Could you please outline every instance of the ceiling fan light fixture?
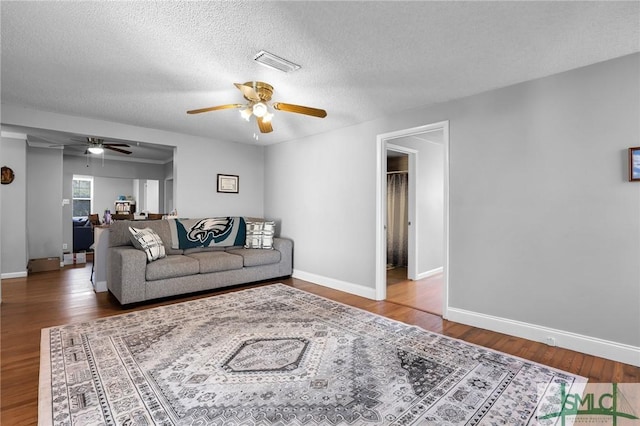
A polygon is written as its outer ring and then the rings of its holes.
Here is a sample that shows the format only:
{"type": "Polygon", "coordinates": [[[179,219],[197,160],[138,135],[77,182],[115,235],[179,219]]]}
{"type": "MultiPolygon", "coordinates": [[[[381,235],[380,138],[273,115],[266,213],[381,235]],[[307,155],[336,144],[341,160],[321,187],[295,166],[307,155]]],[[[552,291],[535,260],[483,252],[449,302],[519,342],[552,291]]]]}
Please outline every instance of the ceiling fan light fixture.
{"type": "Polygon", "coordinates": [[[240,113],[241,117],[247,121],[249,121],[250,118],[253,112],[251,107],[245,109],[240,111],[240,113]]]}
{"type": "Polygon", "coordinates": [[[267,112],[262,118],[262,121],[266,123],[272,122],[271,121],[272,119],[274,115],[275,114],[267,112]]]}
{"type": "Polygon", "coordinates": [[[105,151],[104,150],[102,147],[98,146],[92,146],[88,148],[88,151],[92,154],[101,154],[105,151]]]}
{"type": "Polygon", "coordinates": [[[297,70],[301,68],[301,66],[271,53],[262,50],[254,56],[254,60],[260,64],[267,67],[284,72],[291,72],[297,70]]]}
{"type": "Polygon", "coordinates": [[[266,104],[262,102],[259,102],[254,104],[252,108],[253,112],[254,115],[258,117],[262,117],[269,112],[268,111],[266,104]]]}
{"type": "Polygon", "coordinates": [[[271,109],[321,118],[327,117],[326,110],[299,105],[278,102],[272,103],[271,99],[273,92],[273,86],[261,81],[249,81],[244,83],[233,83],[247,102],[243,104],[228,104],[192,110],[188,110],[186,114],[197,114],[211,111],[227,109],[240,109],[241,117],[249,122],[252,115],[256,116],[256,123],[261,133],[271,133],[273,129],[271,122],[274,114],[270,111],[271,109]]]}

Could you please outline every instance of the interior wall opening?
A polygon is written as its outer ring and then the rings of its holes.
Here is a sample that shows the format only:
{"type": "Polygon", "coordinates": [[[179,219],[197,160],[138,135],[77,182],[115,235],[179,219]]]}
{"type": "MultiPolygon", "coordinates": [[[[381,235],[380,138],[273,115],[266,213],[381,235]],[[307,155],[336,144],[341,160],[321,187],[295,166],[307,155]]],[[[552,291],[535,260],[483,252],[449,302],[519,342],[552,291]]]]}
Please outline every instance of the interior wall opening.
{"type": "Polygon", "coordinates": [[[448,122],[442,122],[378,136],[379,159],[377,252],[376,295],[377,300],[389,300],[440,315],[445,315],[447,302],[448,226],[448,122]]]}

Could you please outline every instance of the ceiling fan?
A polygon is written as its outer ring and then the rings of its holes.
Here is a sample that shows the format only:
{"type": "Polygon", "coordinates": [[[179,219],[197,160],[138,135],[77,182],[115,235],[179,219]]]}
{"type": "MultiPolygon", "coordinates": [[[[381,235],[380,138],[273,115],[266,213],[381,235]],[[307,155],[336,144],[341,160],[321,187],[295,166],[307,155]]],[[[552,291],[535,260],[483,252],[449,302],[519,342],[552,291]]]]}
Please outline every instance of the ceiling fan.
{"type": "Polygon", "coordinates": [[[187,114],[195,114],[218,110],[242,108],[240,113],[243,118],[249,121],[252,115],[255,116],[261,133],[268,133],[273,131],[271,120],[274,114],[269,111],[270,107],[276,110],[301,114],[322,118],[326,117],[327,113],[323,109],[278,102],[270,103],[273,92],[273,87],[266,83],[257,81],[241,83],[234,83],[236,87],[240,90],[247,102],[246,104],[229,104],[187,111],[187,114]]]}
{"type": "MultiPolygon", "coordinates": [[[[105,149],[114,151],[125,154],[131,154],[131,151],[120,148],[118,147],[130,147],[130,145],[122,143],[105,143],[104,139],[95,137],[87,137],[86,142],[73,144],[51,145],[54,146],[86,146],[87,148],[83,154],[103,154],[105,149]]],[[[80,142],[83,139],[72,139],[72,140],[80,142]]]]}

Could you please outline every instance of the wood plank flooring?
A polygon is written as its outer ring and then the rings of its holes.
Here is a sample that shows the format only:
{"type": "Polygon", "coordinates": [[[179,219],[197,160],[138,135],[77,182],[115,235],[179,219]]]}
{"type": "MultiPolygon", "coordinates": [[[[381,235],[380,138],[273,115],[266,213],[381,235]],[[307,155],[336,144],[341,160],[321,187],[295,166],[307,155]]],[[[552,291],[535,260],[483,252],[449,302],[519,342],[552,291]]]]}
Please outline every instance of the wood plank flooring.
{"type": "MultiPolygon", "coordinates": [[[[59,271],[37,273],[25,278],[2,280],[2,304],[0,308],[1,339],[0,344],[0,423],[4,426],[37,424],[37,410],[40,332],[42,328],[114,315],[134,310],[148,309],[155,306],[199,298],[255,286],[243,286],[141,305],[124,310],[109,293],[93,293],[90,281],[91,263],[84,266],[68,266],[59,271]]],[[[440,316],[388,301],[374,301],[291,278],[277,281],[337,301],[449,336],[477,344],[581,375],[597,382],[640,382],[640,368],[538,343],[443,320],[440,316]]]]}
{"type": "Polygon", "coordinates": [[[402,267],[398,267],[387,271],[387,301],[410,307],[437,315],[442,315],[443,309],[443,274],[439,273],[430,277],[418,280],[409,280],[407,277],[407,269],[402,267]]]}

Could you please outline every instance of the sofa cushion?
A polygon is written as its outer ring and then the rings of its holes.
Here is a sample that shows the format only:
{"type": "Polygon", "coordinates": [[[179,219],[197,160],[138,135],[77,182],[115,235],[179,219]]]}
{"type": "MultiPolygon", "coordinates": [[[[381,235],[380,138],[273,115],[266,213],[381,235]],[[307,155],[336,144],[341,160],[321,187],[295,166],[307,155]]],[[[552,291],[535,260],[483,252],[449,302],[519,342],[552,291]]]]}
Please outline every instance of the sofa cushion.
{"type": "Polygon", "coordinates": [[[224,247],[195,247],[197,248],[193,248],[185,249],[183,250],[183,254],[188,255],[196,253],[205,252],[219,251],[223,251],[224,252],[226,248],[224,247]]]}
{"type": "Polygon", "coordinates": [[[199,273],[207,273],[238,269],[242,269],[243,265],[243,258],[240,256],[228,253],[224,251],[211,251],[207,252],[202,252],[189,254],[188,256],[198,260],[199,264],[199,273]]]}
{"type": "Polygon", "coordinates": [[[164,258],[148,264],[146,270],[146,280],[151,281],[197,274],[199,273],[199,261],[188,256],[180,255],[169,255],[164,258]]]}
{"type": "Polygon", "coordinates": [[[274,264],[279,262],[281,258],[281,253],[277,250],[249,249],[239,249],[235,250],[229,250],[226,252],[243,257],[243,265],[246,267],[274,264]]]}
{"type": "Polygon", "coordinates": [[[147,261],[151,262],[165,257],[165,250],[161,239],[152,229],[146,228],[142,229],[131,227],[129,227],[130,237],[133,244],[137,249],[144,251],[147,257],[147,261]]]}

